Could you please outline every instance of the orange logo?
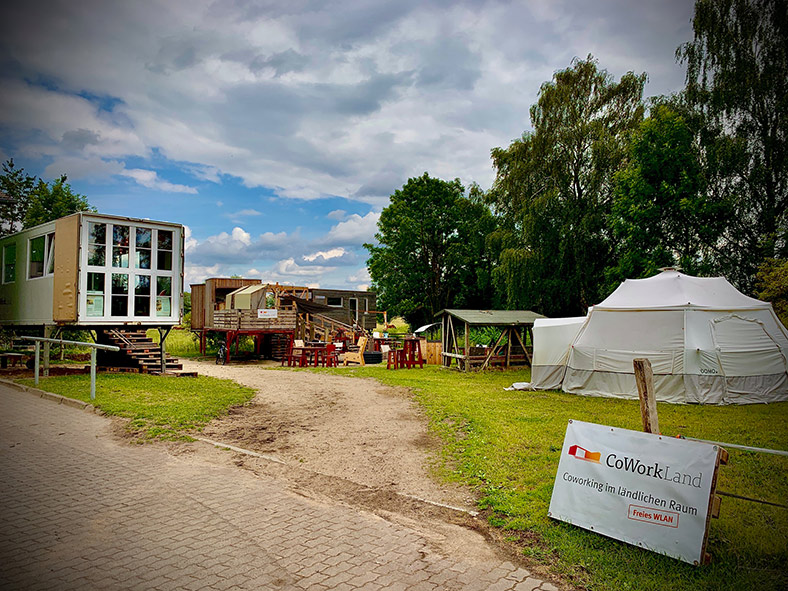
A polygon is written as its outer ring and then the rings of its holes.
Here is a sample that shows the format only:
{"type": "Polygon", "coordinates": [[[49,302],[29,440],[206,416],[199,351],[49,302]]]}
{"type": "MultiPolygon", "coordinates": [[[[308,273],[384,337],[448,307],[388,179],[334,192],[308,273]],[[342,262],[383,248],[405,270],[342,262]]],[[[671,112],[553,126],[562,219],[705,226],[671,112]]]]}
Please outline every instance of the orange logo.
{"type": "Polygon", "coordinates": [[[570,447],[568,454],[574,457],[583,460],[596,463],[600,463],[601,452],[591,452],[577,445],[574,445],[570,447]]]}

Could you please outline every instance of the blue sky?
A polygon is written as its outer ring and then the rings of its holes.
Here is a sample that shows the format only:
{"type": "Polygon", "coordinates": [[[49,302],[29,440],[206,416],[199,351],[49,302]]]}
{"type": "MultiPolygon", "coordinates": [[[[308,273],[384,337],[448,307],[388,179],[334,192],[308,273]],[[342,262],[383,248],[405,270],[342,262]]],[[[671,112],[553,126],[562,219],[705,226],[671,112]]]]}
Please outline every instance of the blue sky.
{"type": "Polygon", "coordinates": [[[0,29],[0,156],[49,181],[67,173],[72,186],[102,212],[176,222],[187,226],[186,284],[234,274],[291,284],[353,289],[368,286],[363,243],[373,241],[378,216],[393,191],[421,173],[490,187],[494,176],[489,157],[491,148],[507,145],[529,127],[528,110],[543,83],[577,56],[593,55],[616,79],[627,71],[648,72],[647,97],[681,90],[685,73],[673,56],[677,45],[691,39],[692,1],[612,0],[466,1],[265,1],[242,0],[30,1],[5,7],[0,29]]]}

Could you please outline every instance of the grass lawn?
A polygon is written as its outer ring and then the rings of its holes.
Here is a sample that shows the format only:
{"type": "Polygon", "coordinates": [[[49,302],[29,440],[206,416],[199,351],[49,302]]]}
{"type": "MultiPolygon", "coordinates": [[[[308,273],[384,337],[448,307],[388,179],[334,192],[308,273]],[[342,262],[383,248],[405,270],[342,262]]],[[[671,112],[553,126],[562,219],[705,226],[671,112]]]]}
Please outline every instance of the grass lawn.
{"type": "MultiPolygon", "coordinates": [[[[226,413],[230,406],[245,403],[253,397],[254,391],[230,381],[203,376],[192,378],[173,378],[135,374],[99,374],[96,381],[96,399],[92,403],[108,414],[131,419],[129,429],[143,439],[182,439],[185,431],[201,427],[214,418],[226,413]]],[[[77,375],[45,378],[40,379],[38,388],[71,398],[89,402],[90,383],[89,375],[77,375]]],[[[27,386],[33,386],[34,379],[18,380],[27,386]]]]}
{"type": "MultiPolygon", "coordinates": [[[[576,585],[595,590],[701,590],[785,589],[788,571],[788,510],[724,497],[720,518],[712,520],[707,551],[714,557],[711,566],[696,567],[548,519],[547,513],[567,422],[574,419],[641,431],[639,402],[585,397],[555,392],[507,392],[502,389],[516,381],[529,381],[529,371],[493,372],[465,374],[428,365],[423,369],[387,371],[383,365],[360,368],[330,370],[339,374],[373,377],[389,385],[410,387],[431,420],[431,425],[444,441],[443,476],[478,488],[481,508],[490,509],[490,522],[511,532],[512,539],[529,540],[524,553],[551,565],[576,585]]],[[[788,403],[721,407],[659,404],[658,409],[662,434],[679,435],[788,451],[788,403]]],[[[788,458],[731,449],[729,465],[720,467],[718,489],[784,504],[788,498],[788,458]]]]}

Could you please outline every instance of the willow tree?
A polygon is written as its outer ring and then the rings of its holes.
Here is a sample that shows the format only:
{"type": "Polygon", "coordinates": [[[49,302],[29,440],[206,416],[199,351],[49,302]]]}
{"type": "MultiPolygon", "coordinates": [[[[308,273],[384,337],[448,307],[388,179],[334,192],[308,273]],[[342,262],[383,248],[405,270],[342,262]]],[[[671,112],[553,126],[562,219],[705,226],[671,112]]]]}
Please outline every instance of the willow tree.
{"type": "Polygon", "coordinates": [[[492,156],[497,175],[488,198],[502,225],[493,238],[499,241],[501,249],[499,264],[495,271],[495,281],[510,307],[533,309],[549,315],[584,313],[587,306],[597,303],[604,294],[604,273],[613,251],[613,238],[607,226],[613,198],[614,175],[622,166],[627,150],[627,138],[643,119],[644,108],[642,97],[646,74],[626,73],[617,83],[606,70],[600,70],[592,55],[584,60],[575,58],[569,68],[556,73],[552,80],[542,85],[537,103],[530,110],[533,129],[507,147],[493,149],[492,156]]]}

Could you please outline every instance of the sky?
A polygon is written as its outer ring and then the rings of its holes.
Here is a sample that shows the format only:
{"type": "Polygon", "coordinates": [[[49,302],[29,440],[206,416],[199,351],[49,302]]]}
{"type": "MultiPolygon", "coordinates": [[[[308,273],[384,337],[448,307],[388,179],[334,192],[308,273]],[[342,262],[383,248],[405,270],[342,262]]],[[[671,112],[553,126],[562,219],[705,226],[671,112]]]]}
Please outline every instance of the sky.
{"type": "Polygon", "coordinates": [[[185,285],[237,274],[285,284],[364,290],[370,283],[363,244],[374,242],[377,219],[394,191],[421,173],[489,188],[494,179],[490,150],[508,145],[530,128],[529,106],[537,101],[540,86],[577,57],[593,56],[616,80],[627,71],[648,73],[645,97],[681,91],[685,69],[674,60],[677,46],[692,39],[693,2],[686,0],[529,0],[514,1],[374,0],[160,0],[28,0],[5,5],[0,30],[0,157],[49,182],[66,173],[72,188],[103,213],[175,222],[186,226],[185,285]]]}

